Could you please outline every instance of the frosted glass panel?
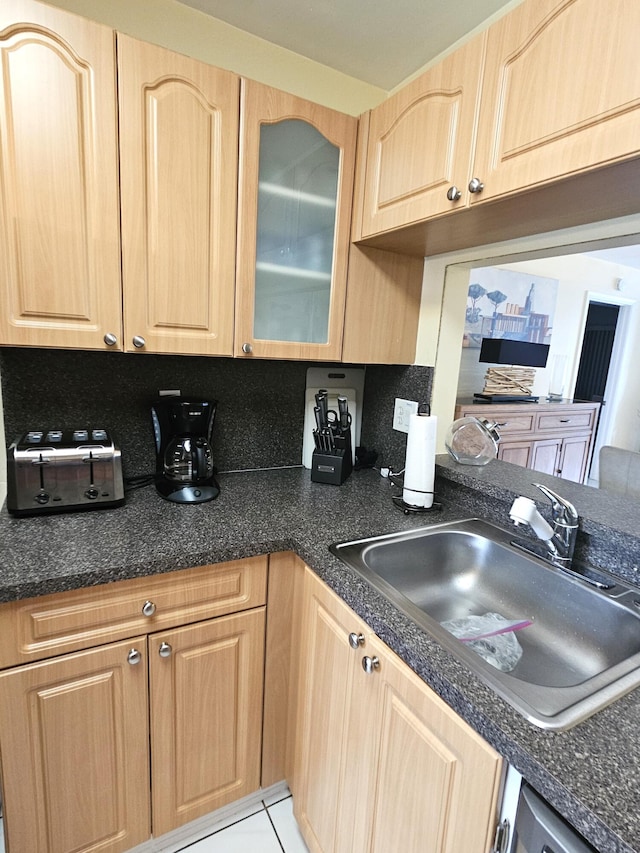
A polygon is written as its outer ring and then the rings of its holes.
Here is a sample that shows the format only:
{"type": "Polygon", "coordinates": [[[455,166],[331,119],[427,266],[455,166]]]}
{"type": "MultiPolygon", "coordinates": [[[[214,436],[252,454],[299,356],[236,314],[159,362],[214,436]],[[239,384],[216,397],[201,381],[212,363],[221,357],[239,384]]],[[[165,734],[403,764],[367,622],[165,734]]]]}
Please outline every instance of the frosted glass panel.
{"type": "Polygon", "coordinates": [[[327,343],[335,228],[340,149],[332,144],[315,128],[300,119],[261,125],[259,174],[254,321],[255,339],[318,343],[327,343]]]}

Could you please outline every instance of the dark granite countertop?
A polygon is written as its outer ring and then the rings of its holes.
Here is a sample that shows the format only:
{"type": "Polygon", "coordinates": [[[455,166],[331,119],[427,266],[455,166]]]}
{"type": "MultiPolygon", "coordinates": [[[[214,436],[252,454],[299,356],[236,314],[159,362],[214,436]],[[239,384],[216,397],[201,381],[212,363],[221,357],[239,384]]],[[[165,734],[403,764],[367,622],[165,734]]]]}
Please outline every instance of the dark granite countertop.
{"type": "MultiPolygon", "coordinates": [[[[496,501],[508,501],[531,480],[531,471],[521,480],[515,465],[465,471],[442,456],[439,477],[445,508],[429,516],[407,516],[392,505],[390,484],[372,471],[356,472],[340,487],[311,483],[308,471],[299,468],[221,475],[221,496],[212,503],[184,506],[162,501],[151,487],[129,493],[125,506],[115,509],[17,520],[0,512],[0,602],[277,551],[292,550],[299,554],[372,628],[397,653],[602,853],[640,853],[640,691],[634,691],[567,732],[545,732],[527,722],[461,663],[327,551],[331,542],[360,538],[478,514],[465,487],[478,488],[496,515],[496,501]]],[[[623,555],[621,572],[635,576],[633,542],[623,524],[619,534],[623,555]]],[[[598,539],[603,519],[588,518],[585,535],[598,539]]]]}

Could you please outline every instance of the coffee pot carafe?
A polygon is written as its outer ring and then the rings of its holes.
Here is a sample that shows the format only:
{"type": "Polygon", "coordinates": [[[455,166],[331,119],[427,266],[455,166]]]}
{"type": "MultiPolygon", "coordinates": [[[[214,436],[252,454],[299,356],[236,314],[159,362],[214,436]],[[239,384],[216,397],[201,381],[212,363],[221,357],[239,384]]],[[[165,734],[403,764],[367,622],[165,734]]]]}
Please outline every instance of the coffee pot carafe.
{"type": "Polygon", "coordinates": [[[172,396],[159,398],[151,407],[156,449],[156,488],[160,495],[168,500],[181,503],[197,503],[211,500],[218,496],[220,490],[215,478],[215,470],[211,441],[217,401],[172,396]]]}

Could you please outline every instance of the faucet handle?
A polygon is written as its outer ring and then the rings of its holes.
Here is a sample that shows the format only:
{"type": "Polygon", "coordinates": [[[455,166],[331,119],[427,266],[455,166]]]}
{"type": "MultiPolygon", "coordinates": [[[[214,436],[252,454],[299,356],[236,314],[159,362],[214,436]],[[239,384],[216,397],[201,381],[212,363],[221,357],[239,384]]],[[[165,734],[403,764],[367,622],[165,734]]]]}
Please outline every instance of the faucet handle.
{"type": "Polygon", "coordinates": [[[578,514],[573,504],[568,501],[543,484],[533,483],[552,503],[552,511],[554,519],[569,525],[577,525],[578,521],[578,514]]]}

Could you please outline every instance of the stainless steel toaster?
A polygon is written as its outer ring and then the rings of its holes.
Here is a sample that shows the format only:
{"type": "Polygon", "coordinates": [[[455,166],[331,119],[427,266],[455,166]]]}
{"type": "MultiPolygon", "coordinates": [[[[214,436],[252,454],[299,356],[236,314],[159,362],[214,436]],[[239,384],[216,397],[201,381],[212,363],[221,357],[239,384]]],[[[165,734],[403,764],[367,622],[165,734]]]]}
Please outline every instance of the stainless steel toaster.
{"type": "Polygon", "coordinates": [[[112,507],[124,503],[124,492],[120,452],[106,429],[71,429],[32,430],[17,438],[11,445],[7,454],[7,510],[14,515],[29,515],[83,509],[112,507]]]}

